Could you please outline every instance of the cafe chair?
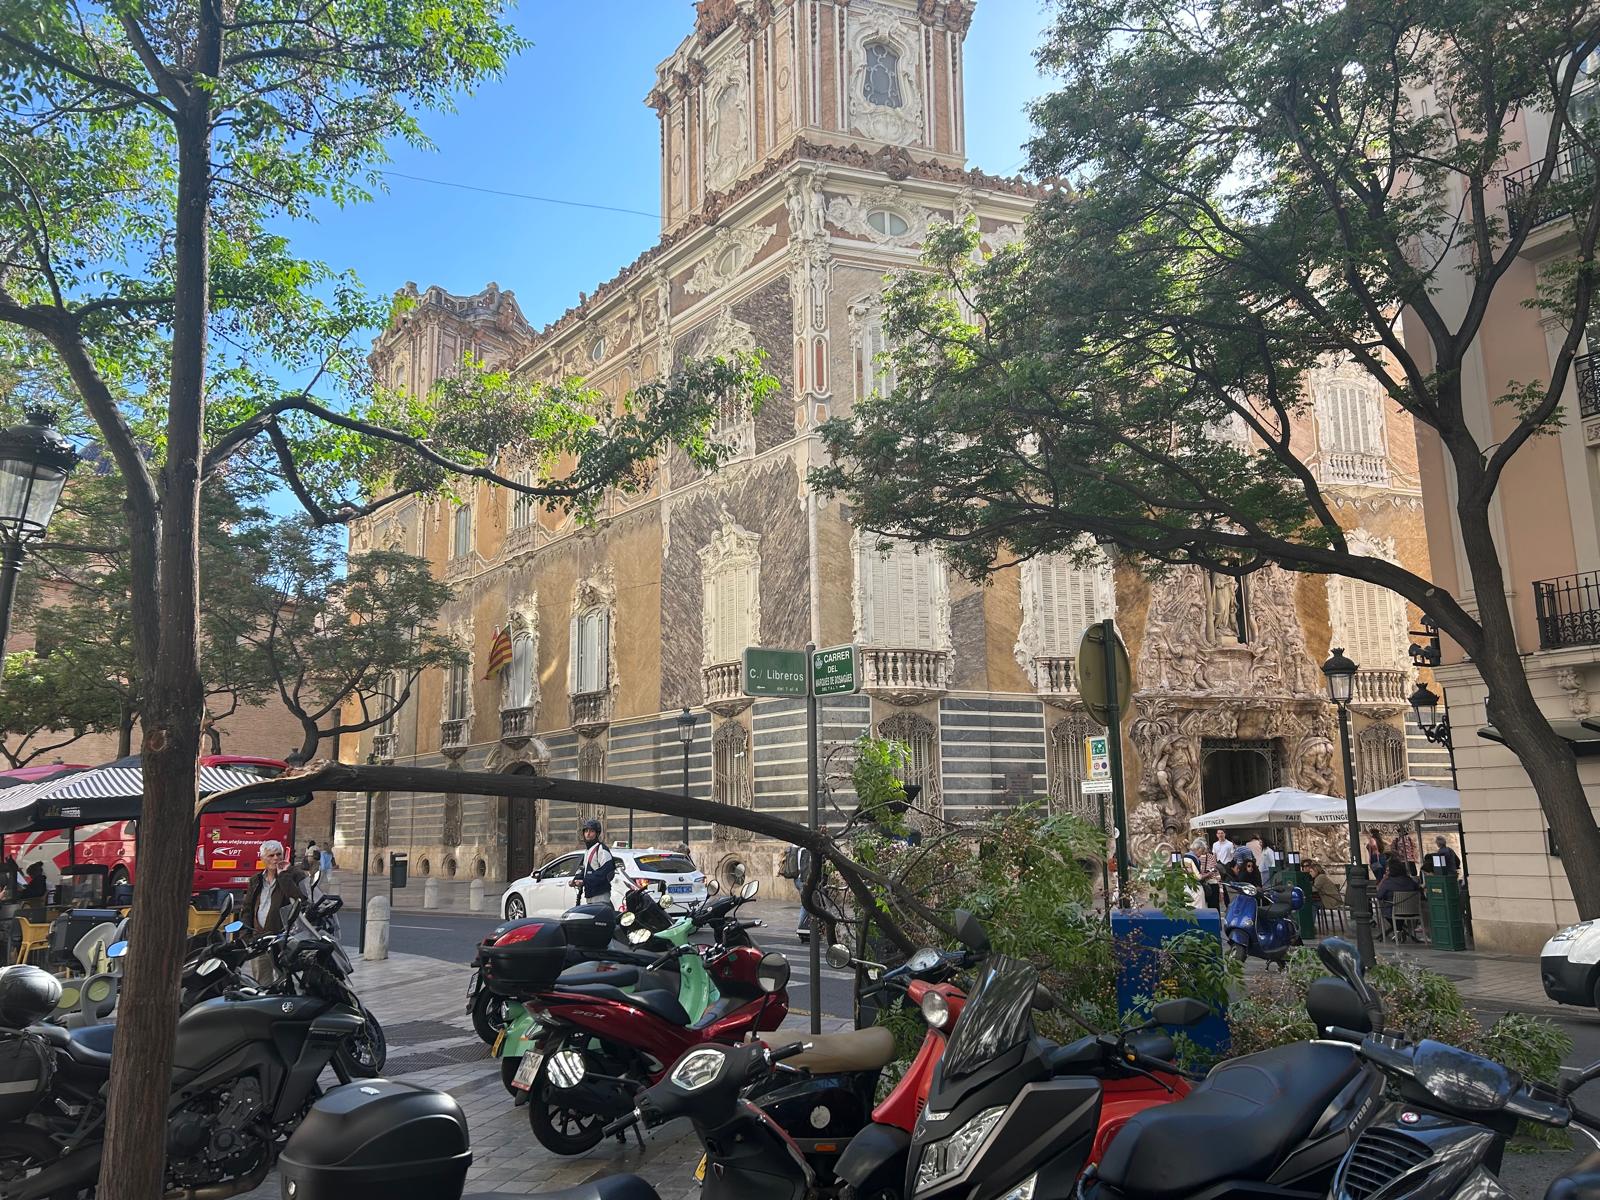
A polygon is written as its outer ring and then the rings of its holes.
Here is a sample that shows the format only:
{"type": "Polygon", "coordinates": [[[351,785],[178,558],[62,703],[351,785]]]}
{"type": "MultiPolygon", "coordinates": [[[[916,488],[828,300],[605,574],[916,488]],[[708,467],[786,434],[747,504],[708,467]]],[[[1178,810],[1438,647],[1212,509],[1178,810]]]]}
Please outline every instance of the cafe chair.
{"type": "Polygon", "coordinates": [[[1390,923],[1397,943],[1407,932],[1419,942],[1423,940],[1422,896],[1420,892],[1410,892],[1395,896],[1390,915],[1390,923]]]}

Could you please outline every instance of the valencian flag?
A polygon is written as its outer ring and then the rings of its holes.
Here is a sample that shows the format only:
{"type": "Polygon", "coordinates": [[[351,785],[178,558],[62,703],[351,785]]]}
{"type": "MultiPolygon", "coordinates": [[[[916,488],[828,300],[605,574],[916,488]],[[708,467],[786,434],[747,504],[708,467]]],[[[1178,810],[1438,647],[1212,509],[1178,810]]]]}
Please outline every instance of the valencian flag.
{"type": "Polygon", "coordinates": [[[484,679],[493,679],[512,663],[513,657],[512,641],[508,626],[497,631],[489,651],[487,672],[484,679]]]}

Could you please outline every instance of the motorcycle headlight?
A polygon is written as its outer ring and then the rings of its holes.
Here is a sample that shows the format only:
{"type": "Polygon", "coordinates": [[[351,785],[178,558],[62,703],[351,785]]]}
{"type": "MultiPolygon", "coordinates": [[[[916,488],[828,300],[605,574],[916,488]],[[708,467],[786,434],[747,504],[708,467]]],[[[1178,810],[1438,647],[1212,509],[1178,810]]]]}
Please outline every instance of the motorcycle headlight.
{"type": "Polygon", "coordinates": [[[707,1086],[716,1080],[721,1072],[725,1056],[721,1051],[710,1048],[701,1048],[688,1053],[675,1065],[669,1077],[672,1083],[683,1090],[692,1092],[707,1086]]]}
{"type": "Polygon", "coordinates": [[[997,1106],[982,1111],[948,1137],[925,1146],[918,1167],[916,1187],[919,1191],[933,1186],[962,1172],[972,1162],[983,1143],[1007,1110],[1003,1106],[997,1106]]]}
{"type": "Polygon", "coordinates": [[[949,1022],[950,1014],[948,1002],[941,993],[931,991],[924,994],[920,1006],[924,1020],[932,1029],[944,1029],[949,1022]]]}
{"type": "Polygon", "coordinates": [[[1244,917],[1237,922],[1238,926],[1244,928],[1249,928],[1254,926],[1255,922],[1254,918],[1244,917]]]}
{"type": "Polygon", "coordinates": [[[1036,1189],[1037,1181],[1037,1173],[1035,1173],[1007,1192],[999,1200],[1032,1200],[1036,1189]]]}

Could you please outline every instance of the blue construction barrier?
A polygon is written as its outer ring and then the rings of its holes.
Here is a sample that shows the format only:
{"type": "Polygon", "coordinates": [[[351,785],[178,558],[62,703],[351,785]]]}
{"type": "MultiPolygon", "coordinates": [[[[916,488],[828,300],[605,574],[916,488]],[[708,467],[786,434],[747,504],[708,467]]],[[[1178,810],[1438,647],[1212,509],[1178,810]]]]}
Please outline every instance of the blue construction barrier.
{"type": "MultiPolygon", "coordinates": [[[[1195,921],[1169,917],[1158,909],[1114,910],[1111,919],[1111,929],[1118,953],[1117,1003],[1123,1014],[1133,1011],[1138,998],[1154,996],[1162,971],[1161,947],[1170,939],[1197,931],[1220,943],[1221,914],[1215,909],[1194,910],[1195,921]]],[[[1199,1024],[1180,1031],[1202,1049],[1222,1057],[1229,1053],[1230,1041],[1229,1029],[1222,1014],[1216,1012],[1199,1024]]]]}

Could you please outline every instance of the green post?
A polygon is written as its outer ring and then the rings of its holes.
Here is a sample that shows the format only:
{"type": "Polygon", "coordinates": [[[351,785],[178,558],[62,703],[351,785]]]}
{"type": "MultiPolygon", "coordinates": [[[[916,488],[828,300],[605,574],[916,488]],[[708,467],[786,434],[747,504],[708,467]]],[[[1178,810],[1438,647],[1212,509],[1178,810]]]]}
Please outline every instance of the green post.
{"type": "Polygon", "coordinates": [[[1119,880],[1119,906],[1128,908],[1131,888],[1127,840],[1128,836],[1123,776],[1120,710],[1123,698],[1118,694],[1116,651],[1118,643],[1114,620],[1106,617],[1102,622],[1104,663],[1106,678],[1107,733],[1112,789],[1112,815],[1117,831],[1116,851],[1119,880]]]}
{"type": "Polygon", "coordinates": [[[1459,882],[1453,874],[1435,872],[1427,875],[1425,881],[1432,945],[1435,949],[1464,951],[1466,947],[1459,882]]]}

